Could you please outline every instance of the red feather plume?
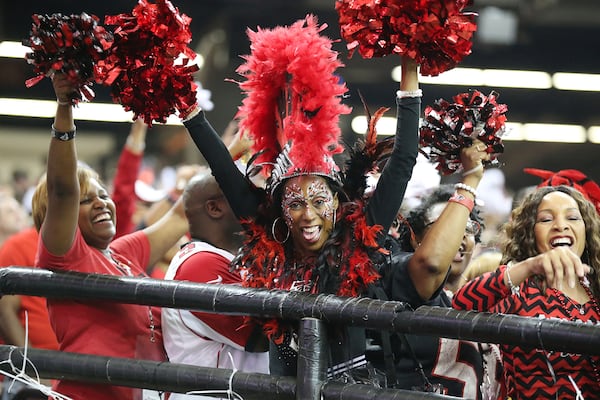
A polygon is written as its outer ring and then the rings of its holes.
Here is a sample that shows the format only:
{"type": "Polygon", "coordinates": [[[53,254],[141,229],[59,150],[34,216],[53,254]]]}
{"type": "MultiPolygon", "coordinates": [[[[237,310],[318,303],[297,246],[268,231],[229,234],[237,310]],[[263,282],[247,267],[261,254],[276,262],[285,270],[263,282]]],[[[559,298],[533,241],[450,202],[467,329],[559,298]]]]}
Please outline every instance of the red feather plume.
{"type": "Polygon", "coordinates": [[[273,164],[287,143],[291,143],[288,156],[292,163],[291,169],[306,173],[321,172],[327,174],[333,167],[330,156],[344,151],[338,141],[340,136],[339,115],[350,113],[350,107],[341,104],[341,98],[348,91],[334,71],[342,65],[332,47],[332,40],[319,34],[327,25],[318,26],[316,17],[309,15],[306,18],[286,27],[281,26],[270,29],[247,30],[251,44],[251,54],[243,57],[245,61],[236,71],[247,80],[238,84],[246,96],[237,114],[240,121],[240,129],[247,132],[254,141],[253,150],[258,155],[255,161],[258,165],[263,165],[265,175],[270,176],[273,164]]]}

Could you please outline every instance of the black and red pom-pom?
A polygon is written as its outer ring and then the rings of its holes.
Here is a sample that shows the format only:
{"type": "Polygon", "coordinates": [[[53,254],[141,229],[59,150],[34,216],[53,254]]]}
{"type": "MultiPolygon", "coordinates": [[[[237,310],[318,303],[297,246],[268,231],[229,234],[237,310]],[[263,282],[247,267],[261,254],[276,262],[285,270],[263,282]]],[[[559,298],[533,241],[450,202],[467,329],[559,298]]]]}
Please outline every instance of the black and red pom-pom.
{"type": "Polygon", "coordinates": [[[191,41],[191,33],[189,26],[191,19],[184,14],[180,15],[177,9],[167,0],[160,0],[155,3],[141,0],[131,13],[105,17],[105,24],[114,27],[114,42],[109,56],[97,64],[96,71],[97,81],[110,86],[113,99],[124,107],[128,111],[133,111],[135,120],[140,116],[149,126],[153,121],[164,123],[170,115],[187,111],[196,103],[196,84],[192,75],[200,68],[195,64],[189,63],[196,55],[188,46],[191,41]]]}
{"type": "Polygon", "coordinates": [[[45,15],[36,14],[32,16],[33,20],[29,39],[24,41],[24,45],[32,49],[25,56],[28,63],[33,65],[36,76],[26,81],[26,86],[30,88],[54,71],[65,73],[78,88],[78,92],[73,93],[72,103],[76,104],[79,100],[92,100],[95,96],[90,87],[94,82],[94,65],[99,61],[105,58],[112,42],[112,35],[102,26],[98,24],[98,17],[83,13],[79,15],[63,15],[59,14],[45,15]]]}
{"type": "Polygon", "coordinates": [[[436,167],[442,175],[449,175],[462,169],[460,154],[462,148],[470,146],[475,138],[483,142],[487,147],[486,151],[491,155],[491,162],[495,160],[496,155],[504,151],[504,146],[501,138],[505,131],[506,113],[508,109],[506,105],[496,103],[497,93],[493,92],[487,97],[480,92],[475,90],[453,96],[454,104],[442,99],[437,100],[433,106],[426,106],[424,120],[420,130],[420,151],[433,163],[437,163],[436,167]]]}

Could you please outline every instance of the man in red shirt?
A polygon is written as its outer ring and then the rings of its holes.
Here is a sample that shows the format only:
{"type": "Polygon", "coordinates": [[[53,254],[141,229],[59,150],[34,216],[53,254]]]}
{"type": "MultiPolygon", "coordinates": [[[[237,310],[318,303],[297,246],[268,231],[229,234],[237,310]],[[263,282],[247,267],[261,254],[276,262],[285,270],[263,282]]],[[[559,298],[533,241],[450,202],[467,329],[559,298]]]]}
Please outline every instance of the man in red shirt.
{"type": "MultiPolygon", "coordinates": [[[[241,276],[230,268],[230,263],[241,244],[241,227],[212,174],[207,170],[191,179],[183,194],[184,209],[189,223],[191,241],[182,247],[172,260],[164,279],[181,280],[204,283],[225,284],[241,284],[241,276]]],[[[243,372],[251,372],[268,373],[268,354],[265,347],[259,352],[250,345],[255,337],[262,337],[262,331],[253,324],[246,323],[244,317],[164,308],[162,314],[162,323],[165,349],[171,362],[188,364],[207,367],[233,369],[243,372]],[[259,332],[259,336],[253,336],[259,332]]],[[[186,395],[172,393],[170,399],[188,399],[186,395]]],[[[194,396],[189,398],[197,399],[212,398],[194,396]]]]}

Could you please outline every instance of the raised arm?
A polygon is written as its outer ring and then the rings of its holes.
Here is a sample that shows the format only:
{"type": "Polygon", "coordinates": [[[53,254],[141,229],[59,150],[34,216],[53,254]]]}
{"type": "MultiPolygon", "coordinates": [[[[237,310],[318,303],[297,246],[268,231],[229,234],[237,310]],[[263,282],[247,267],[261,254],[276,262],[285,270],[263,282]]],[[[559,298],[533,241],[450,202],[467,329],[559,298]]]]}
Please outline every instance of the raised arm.
{"type": "Polygon", "coordinates": [[[164,215],[151,225],[143,229],[150,243],[150,248],[149,265],[153,265],[160,260],[167,251],[184,235],[188,232],[189,228],[188,222],[185,216],[182,199],[180,197],[164,215]]]}
{"type": "MultiPolygon", "coordinates": [[[[409,261],[408,268],[411,279],[421,298],[427,301],[438,290],[445,280],[452,261],[462,243],[468,219],[476,197],[468,190],[458,188],[455,195],[447,203],[441,214],[422,239],[420,243],[416,243],[415,253],[409,261]]],[[[462,184],[467,188],[476,189],[483,175],[483,168],[480,167],[482,160],[488,160],[490,156],[486,153],[484,144],[476,139],[471,147],[461,149],[461,160],[465,171],[473,171],[462,177],[462,184]]]]}
{"type": "Polygon", "coordinates": [[[136,179],[137,179],[144,153],[147,126],[141,118],[132,123],[125,145],[120,155],[113,183],[113,188],[112,198],[116,207],[116,233],[115,238],[136,230],[132,218],[135,211],[135,197],[131,195],[134,191],[136,179]]]}
{"type": "Polygon", "coordinates": [[[44,220],[40,230],[40,237],[48,250],[55,255],[63,255],[69,250],[73,242],[78,223],[80,192],[77,174],[77,158],[75,142],[75,129],[70,98],[70,94],[76,89],[65,75],[60,73],[55,73],[52,77],[52,81],[57,100],[57,110],[53,125],[53,134],[50,142],[47,161],[47,176],[48,206],[44,220]]]}
{"type": "Polygon", "coordinates": [[[418,67],[415,61],[405,56],[402,60],[402,74],[398,98],[397,123],[395,141],[392,154],[381,174],[376,188],[367,206],[366,213],[369,225],[379,224],[383,227],[383,232],[387,232],[396,217],[404,196],[408,182],[411,177],[418,153],[418,133],[421,98],[418,82],[418,67]]]}
{"type": "Polygon", "coordinates": [[[197,114],[193,112],[189,115],[196,115],[183,121],[195,144],[206,160],[229,203],[233,211],[238,218],[248,218],[256,215],[260,199],[252,184],[237,167],[232,158],[228,149],[214,129],[205,117],[204,112],[200,110],[197,114]]]}

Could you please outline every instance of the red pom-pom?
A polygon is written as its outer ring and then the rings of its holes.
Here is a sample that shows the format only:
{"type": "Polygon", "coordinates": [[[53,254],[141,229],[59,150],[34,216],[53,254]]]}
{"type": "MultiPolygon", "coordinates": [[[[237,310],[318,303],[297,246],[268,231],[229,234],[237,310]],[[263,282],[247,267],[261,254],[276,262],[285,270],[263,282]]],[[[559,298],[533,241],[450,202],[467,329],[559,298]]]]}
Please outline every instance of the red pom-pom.
{"type": "Polygon", "coordinates": [[[474,18],[476,14],[462,12],[471,0],[336,0],[336,8],[338,12],[342,38],[346,41],[350,58],[357,49],[363,58],[382,57],[389,54],[396,54],[414,59],[421,67],[420,71],[422,75],[435,76],[456,66],[463,58],[471,53],[472,37],[476,29],[474,18]]]}
{"type": "Polygon", "coordinates": [[[195,64],[188,65],[189,60],[195,58],[195,53],[187,46],[191,39],[191,32],[189,28],[190,18],[179,14],[177,9],[167,0],[160,0],[155,4],[140,0],[131,15],[127,14],[106,17],[105,21],[106,25],[114,25],[114,44],[108,57],[97,64],[96,72],[97,81],[110,86],[113,99],[124,107],[128,111],[133,111],[135,120],[141,116],[146,123],[151,125],[152,121],[164,123],[169,116],[177,112],[183,113],[196,103],[196,86],[192,75],[200,68],[195,64]]]}
{"type": "Polygon", "coordinates": [[[495,155],[503,152],[504,148],[501,137],[505,131],[507,105],[496,103],[497,93],[493,92],[487,97],[478,91],[471,91],[453,96],[454,104],[442,99],[437,100],[434,105],[426,107],[424,121],[420,129],[420,140],[421,152],[433,163],[437,163],[437,168],[442,175],[448,175],[461,170],[462,166],[460,156],[461,149],[472,145],[474,137],[486,144],[488,153],[492,156],[491,162],[495,161],[495,155]]]}
{"type": "Polygon", "coordinates": [[[26,81],[26,87],[32,87],[44,78],[55,71],[63,72],[77,87],[78,91],[73,94],[72,101],[74,105],[80,100],[93,100],[94,94],[90,87],[94,81],[94,64],[106,57],[107,51],[112,42],[112,36],[99,24],[96,16],[84,14],[68,16],[59,14],[45,15],[32,15],[33,21],[29,40],[23,42],[33,50],[27,53],[25,57],[28,63],[33,65],[37,76],[26,81]]]}

